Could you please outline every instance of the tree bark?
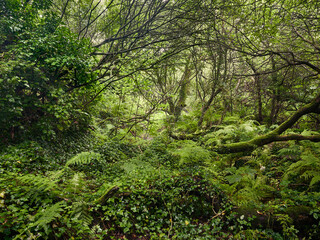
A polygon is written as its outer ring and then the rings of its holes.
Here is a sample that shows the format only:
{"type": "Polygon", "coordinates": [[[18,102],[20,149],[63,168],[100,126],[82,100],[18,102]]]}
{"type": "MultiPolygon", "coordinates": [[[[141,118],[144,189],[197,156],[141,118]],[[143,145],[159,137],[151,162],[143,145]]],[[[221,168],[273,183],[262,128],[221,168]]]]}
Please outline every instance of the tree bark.
{"type": "Polygon", "coordinates": [[[187,88],[191,77],[192,71],[189,64],[190,59],[189,58],[185,66],[184,72],[181,78],[180,85],[179,93],[178,98],[176,101],[176,103],[173,103],[173,101],[169,102],[171,114],[174,116],[174,122],[177,122],[179,118],[181,115],[183,108],[186,108],[187,88]]]}

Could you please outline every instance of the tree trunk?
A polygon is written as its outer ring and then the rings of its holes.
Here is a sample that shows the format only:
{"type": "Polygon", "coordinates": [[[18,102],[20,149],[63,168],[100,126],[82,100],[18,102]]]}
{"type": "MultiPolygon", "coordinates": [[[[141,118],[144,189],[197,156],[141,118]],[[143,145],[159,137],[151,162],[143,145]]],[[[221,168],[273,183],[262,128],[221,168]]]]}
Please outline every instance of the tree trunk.
{"type": "Polygon", "coordinates": [[[201,110],[201,115],[198,121],[198,128],[201,128],[206,112],[208,111],[214,99],[222,90],[222,88],[218,86],[220,81],[226,81],[226,79],[228,68],[227,60],[228,60],[227,56],[228,52],[227,50],[220,46],[217,52],[218,52],[218,60],[214,55],[212,58],[214,65],[213,64],[214,72],[212,82],[211,92],[210,97],[208,100],[203,106],[201,110]],[[223,66],[223,74],[221,74],[221,70],[223,66]],[[220,80],[220,78],[224,79],[220,80]]]}
{"type": "Polygon", "coordinates": [[[257,109],[257,121],[260,123],[264,122],[263,121],[262,108],[262,104],[261,87],[261,83],[259,74],[253,63],[248,58],[246,61],[251,68],[254,73],[254,81],[256,88],[256,97],[257,105],[256,103],[257,109]]]}
{"type": "Polygon", "coordinates": [[[192,73],[189,67],[189,63],[190,62],[186,63],[185,70],[182,77],[181,82],[178,99],[177,102],[174,107],[174,111],[173,114],[175,118],[175,122],[177,122],[180,116],[183,109],[186,105],[187,90],[187,86],[189,82],[191,74],[192,73]]]}
{"type": "Polygon", "coordinates": [[[200,118],[199,119],[198,123],[198,127],[201,128],[204,118],[204,117],[206,113],[209,109],[214,99],[222,90],[220,87],[219,89],[215,90],[213,88],[209,99],[205,104],[202,109],[200,118]]]}
{"type": "Polygon", "coordinates": [[[273,56],[271,56],[272,68],[272,69],[274,72],[271,77],[272,77],[272,94],[271,109],[269,118],[270,120],[270,124],[272,125],[276,123],[277,122],[277,118],[280,107],[279,108],[280,101],[280,97],[279,90],[280,84],[279,86],[277,74],[275,71],[276,69],[275,62],[273,56]]]}

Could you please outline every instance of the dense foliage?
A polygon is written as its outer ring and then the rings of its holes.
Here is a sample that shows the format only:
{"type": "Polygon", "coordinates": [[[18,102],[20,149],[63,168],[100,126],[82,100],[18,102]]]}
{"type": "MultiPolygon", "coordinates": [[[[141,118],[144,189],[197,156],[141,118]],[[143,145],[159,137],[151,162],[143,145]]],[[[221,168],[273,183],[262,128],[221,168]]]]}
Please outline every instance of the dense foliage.
{"type": "Polygon", "coordinates": [[[138,0],[1,0],[0,8],[0,239],[320,239],[320,97],[319,32],[320,4],[316,1],[273,0],[269,1],[245,0],[168,0],[160,1],[138,0]]]}
{"type": "Polygon", "coordinates": [[[27,138],[31,135],[43,133],[45,137],[51,137],[58,130],[65,130],[75,125],[80,126],[89,120],[88,112],[83,106],[86,98],[90,98],[91,89],[72,90],[77,86],[92,81],[95,76],[94,72],[89,72],[92,62],[88,56],[90,52],[90,46],[86,40],[79,41],[75,35],[67,28],[59,24],[59,17],[49,9],[51,1],[34,1],[30,4],[21,5],[19,1],[4,1],[1,14],[1,39],[0,43],[1,51],[0,79],[1,83],[0,91],[1,95],[1,120],[0,124],[2,141],[6,142],[18,138],[27,138]]]}
{"type": "Polygon", "coordinates": [[[143,142],[133,145],[115,140],[100,139],[95,136],[84,136],[80,139],[67,139],[68,153],[54,147],[48,148],[47,143],[25,142],[15,146],[8,147],[1,155],[1,209],[1,239],[25,239],[29,238],[66,239],[192,239],[292,239],[300,238],[317,239],[319,232],[320,196],[319,191],[320,157],[319,144],[302,143],[276,144],[262,150],[256,151],[252,156],[229,156],[215,155],[192,141],[173,141],[166,138],[156,138],[150,143],[143,142]]]}

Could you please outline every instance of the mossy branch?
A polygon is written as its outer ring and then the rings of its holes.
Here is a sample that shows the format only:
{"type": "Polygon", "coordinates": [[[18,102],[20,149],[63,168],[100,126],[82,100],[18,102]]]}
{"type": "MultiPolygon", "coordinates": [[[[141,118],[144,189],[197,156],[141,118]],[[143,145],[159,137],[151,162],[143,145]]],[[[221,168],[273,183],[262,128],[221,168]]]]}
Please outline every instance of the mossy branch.
{"type": "Polygon", "coordinates": [[[222,154],[241,152],[246,152],[251,151],[258,147],[274,142],[281,141],[295,140],[299,141],[304,140],[308,140],[318,142],[320,141],[320,135],[306,136],[296,134],[284,135],[281,136],[281,134],[291,127],[303,116],[310,113],[318,113],[320,105],[320,92],[312,101],[312,102],[302,107],[297,111],[287,120],[274,130],[267,134],[257,137],[245,142],[241,142],[228,144],[217,146],[212,150],[222,154]]]}
{"type": "Polygon", "coordinates": [[[98,204],[103,204],[106,200],[114,195],[120,188],[117,186],[112,186],[106,190],[101,197],[95,200],[95,203],[98,204]]]}

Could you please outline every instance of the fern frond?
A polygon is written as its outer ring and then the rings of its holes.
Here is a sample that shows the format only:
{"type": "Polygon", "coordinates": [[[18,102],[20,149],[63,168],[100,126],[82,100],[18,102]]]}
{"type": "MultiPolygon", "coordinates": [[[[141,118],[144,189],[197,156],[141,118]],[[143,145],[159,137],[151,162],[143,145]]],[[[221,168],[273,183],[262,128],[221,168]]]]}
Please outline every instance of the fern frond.
{"type": "Polygon", "coordinates": [[[319,183],[320,181],[320,176],[318,172],[318,175],[313,177],[310,182],[310,185],[309,186],[311,187],[317,183],[319,183]]]}
{"type": "Polygon", "coordinates": [[[181,144],[178,149],[173,150],[171,153],[176,156],[180,157],[180,165],[186,164],[190,165],[195,164],[203,164],[208,163],[211,161],[212,157],[210,151],[202,147],[197,145],[195,142],[191,141],[181,141],[180,144],[181,144]]]}
{"type": "Polygon", "coordinates": [[[99,153],[91,152],[81,152],[67,161],[66,166],[75,165],[79,165],[88,164],[92,162],[94,160],[99,160],[101,159],[101,155],[99,153]]]}
{"type": "Polygon", "coordinates": [[[236,202],[240,205],[245,205],[251,202],[259,201],[261,199],[261,195],[260,197],[255,190],[249,187],[247,187],[240,189],[236,194],[235,192],[234,198],[236,202]]]}
{"type": "Polygon", "coordinates": [[[73,220],[77,220],[81,222],[83,225],[88,226],[90,225],[93,219],[89,212],[89,204],[84,201],[81,201],[77,202],[73,202],[71,209],[71,216],[73,220]]]}
{"type": "Polygon", "coordinates": [[[291,164],[287,171],[286,175],[299,174],[300,174],[305,171],[310,170],[314,170],[318,169],[320,172],[320,160],[312,154],[310,153],[306,153],[304,152],[301,156],[301,160],[295,163],[291,164]]]}
{"type": "Polygon", "coordinates": [[[309,151],[305,151],[301,156],[301,160],[295,163],[291,164],[284,176],[284,179],[287,180],[292,176],[296,176],[301,179],[302,178],[306,180],[306,181],[310,181],[309,186],[312,187],[312,186],[320,181],[320,158],[316,156],[311,152],[309,151]]]}
{"type": "Polygon", "coordinates": [[[220,129],[217,131],[215,133],[216,136],[227,135],[232,135],[234,132],[237,126],[233,125],[230,125],[226,126],[224,128],[220,129]]]}
{"type": "Polygon", "coordinates": [[[38,229],[44,229],[45,233],[48,233],[49,228],[49,224],[56,219],[61,217],[60,213],[64,211],[64,209],[65,203],[61,201],[51,206],[44,209],[40,212],[38,212],[34,217],[38,219],[30,225],[29,228],[34,227],[35,227],[38,229]]]}
{"type": "Polygon", "coordinates": [[[39,191],[49,191],[57,188],[56,181],[57,183],[57,180],[55,181],[46,177],[45,177],[38,175],[30,174],[25,175],[17,178],[22,182],[30,185],[32,185],[39,191]]]}
{"type": "Polygon", "coordinates": [[[283,148],[278,151],[278,155],[281,156],[299,156],[301,152],[299,146],[298,146],[295,145],[291,146],[287,148],[283,148]]]}
{"type": "Polygon", "coordinates": [[[46,172],[48,173],[46,174],[48,177],[50,179],[54,181],[55,180],[60,180],[61,178],[65,173],[65,169],[61,169],[61,170],[46,172]]]}
{"type": "Polygon", "coordinates": [[[303,136],[307,136],[320,134],[318,132],[310,130],[304,130],[301,134],[303,136]]]}
{"type": "Polygon", "coordinates": [[[314,178],[314,177],[319,175],[319,172],[318,171],[314,171],[310,170],[312,171],[306,171],[299,177],[306,178],[304,179],[308,180],[312,178],[314,178]]]}
{"type": "Polygon", "coordinates": [[[248,121],[247,121],[244,123],[240,125],[239,129],[245,132],[250,132],[258,130],[257,129],[257,125],[256,127],[255,122],[254,120],[250,120],[248,121]]]}
{"type": "Polygon", "coordinates": [[[81,189],[85,183],[83,179],[84,177],[84,173],[78,173],[78,172],[73,175],[72,179],[69,180],[68,189],[74,193],[78,193],[81,189]]]}
{"type": "Polygon", "coordinates": [[[268,184],[268,180],[266,176],[260,176],[256,178],[253,188],[260,197],[264,198],[271,197],[274,192],[276,191],[273,187],[268,184]]]}
{"type": "Polygon", "coordinates": [[[306,164],[310,165],[314,165],[315,164],[320,166],[320,159],[316,157],[313,153],[305,152],[304,152],[301,157],[304,162],[305,160],[306,164]]]}

